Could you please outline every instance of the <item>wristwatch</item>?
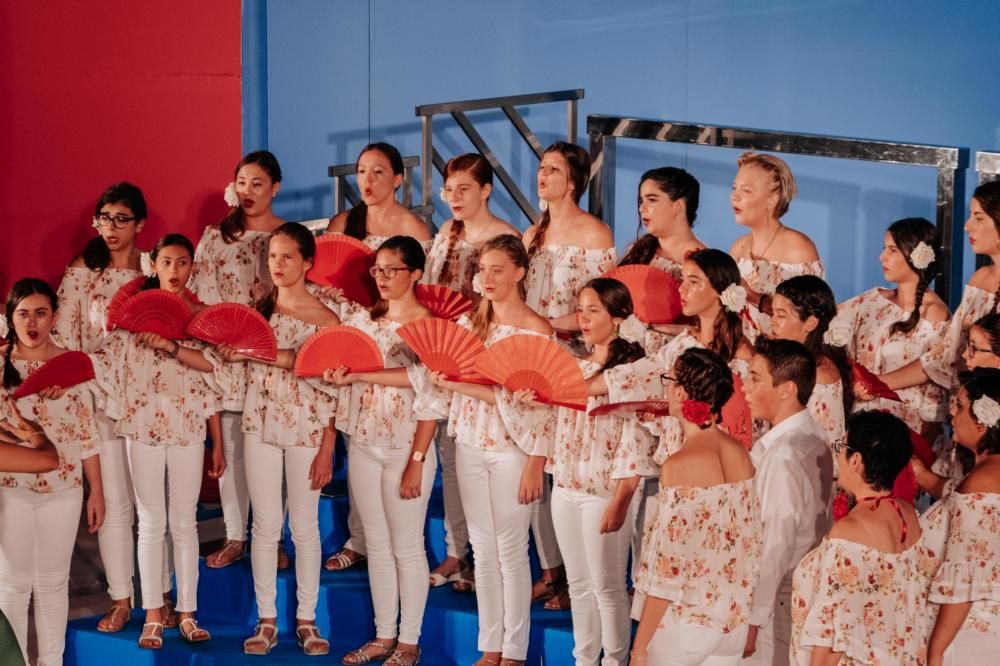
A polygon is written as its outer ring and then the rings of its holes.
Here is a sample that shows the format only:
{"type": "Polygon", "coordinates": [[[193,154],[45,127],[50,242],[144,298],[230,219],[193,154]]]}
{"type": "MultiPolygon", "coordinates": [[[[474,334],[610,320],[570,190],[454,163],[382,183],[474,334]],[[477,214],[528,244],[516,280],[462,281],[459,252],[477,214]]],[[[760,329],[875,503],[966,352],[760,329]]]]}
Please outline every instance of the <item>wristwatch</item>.
{"type": "Polygon", "coordinates": [[[420,462],[422,463],[425,459],[425,454],[420,451],[414,451],[411,457],[412,461],[420,462]]]}

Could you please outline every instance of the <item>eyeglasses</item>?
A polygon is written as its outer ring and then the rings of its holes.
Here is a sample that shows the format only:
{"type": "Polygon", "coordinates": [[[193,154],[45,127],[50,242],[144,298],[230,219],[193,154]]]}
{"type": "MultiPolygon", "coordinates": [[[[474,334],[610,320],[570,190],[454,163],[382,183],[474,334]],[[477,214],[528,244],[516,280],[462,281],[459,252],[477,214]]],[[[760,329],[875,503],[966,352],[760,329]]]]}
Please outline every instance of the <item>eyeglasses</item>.
{"type": "Polygon", "coordinates": [[[676,378],[666,373],[664,373],[659,375],[662,385],[667,386],[671,382],[676,382],[677,380],[676,378]]]}
{"type": "Polygon", "coordinates": [[[970,356],[980,353],[992,353],[992,349],[986,348],[980,348],[976,346],[970,341],[966,348],[966,353],[970,356]]]}
{"type": "Polygon", "coordinates": [[[410,271],[413,270],[407,267],[388,267],[372,266],[369,270],[370,275],[374,278],[381,275],[388,279],[392,279],[396,277],[398,271],[410,271]]]}
{"type": "Polygon", "coordinates": [[[836,455],[840,454],[842,450],[852,451],[857,452],[857,450],[847,445],[847,443],[842,439],[837,439],[832,442],[832,447],[836,455]]]}
{"type": "Polygon", "coordinates": [[[117,229],[124,229],[131,222],[135,221],[137,218],[133,216],[118,215],[112,216],[106,213],[100,213],[93,218],[94,225],[102,227],[112,224],[117,229]]]}

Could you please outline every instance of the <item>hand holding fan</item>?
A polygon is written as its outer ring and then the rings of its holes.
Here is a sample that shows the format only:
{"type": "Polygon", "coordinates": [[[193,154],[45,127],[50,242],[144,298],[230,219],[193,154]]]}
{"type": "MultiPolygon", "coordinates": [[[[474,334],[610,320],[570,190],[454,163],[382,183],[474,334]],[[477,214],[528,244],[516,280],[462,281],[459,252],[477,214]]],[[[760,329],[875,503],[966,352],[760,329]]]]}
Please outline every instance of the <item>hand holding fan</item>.
{"type": "Polygon", "coordinates": [[[851,358],[850,363],[854,382],[861,384],[866,392],[870,394],[875,398],[882,398],[899,402],[901,401],[901,397],[876,375],[851,358]]]}
{"type": "Polygon", "coordinates": [[[370,307],[377,299],[377,288],[368,271],[374,262],[375,253],[361,241],[343,234],[327,234],[317,239],[315,256],[312,267],[307,273],[307,279],[319,285],[336,287],[342,290],[345,297],[366,307],[370,307]]]}
{"type": "Polygon", "coordinates": [[[265,318],[255,309],[239,303],[221,303],[204,308],[193,316],[186,328],[187,335],[214,345],[225,344],[232,346],[236,351],[249,357],[273,363],[277,357],[277,341],[273,330],[265,318]]]}
{"type": "Polygon", "coordinates": [[[572,356],[557,343],[549,339],[533,335],[521,334],[504,338],[486,349],[476,360],[473,369],[513,392],[523,389],[531,389],[539,402],[584,410],[587,404],[588,392],[582,370],[572,356]]]}
{"type": "Polygon", "coordinates": [[[339,325],[325,328],[319,331],[306,340],[297,352],[294,369],[295,375],[301,377],[319,377],[328,369],[334,369],[344,366],[351,372],[369,372],[384,369],[383,355],[376,342],[361,330],[350,326],[339,325]]]}
{"type": "Polygon", "coordinates": [[[35,394],[49,387],[58,386],[62,388],[68,388],[95,378],[92,362],[87,354],[75,351],[67,351],[51,359],[29,374],[15,390],[12,394],[13,399],[17,399],[35,394]]]}
{"type": "Polygon", "coordinates": [[[191,308],[181,296],[161,289],[151,289],[142,291],[125,301],[117,311],[112,327],[119,328],[135,333],[150,332],[171,340],[178,340],[188,338],[185,329],[192,316],[191,308]]]}
{"type": "Polygon", "coordinates": [[[734,393],[724,405],[721,411],[721,425],[726,429],[730,436],[739,441],[749,451],[753,445],[752,418],[750,409],[743,392],[743,383],[739,375],[733,372],[733,379],[734,393]]]}
{"type": "Polygon", "coordinates": [[[430,310],[435,317],[455,321],[461,316],[473,308],[473,302],[467,297],[459,292],[440,285],[433,285],[417,284],[415,288],[415,294],[419,302],[430,310]]]}
{"type": "Polygon", "coordinates": [[[449,380],[468,383],[493,384],[491,380],[474,370],[475,361],[486,349],[478,337],[472,332],[446,319],[420,319],[406,324],[397,329],[397,334],[414,352],[425,366],[431,370],[442,374],[449,380]]]}
{"type": "Polygon", "coordinates": [[[617,267],[606,273],[603,277],[616,279],[625,284],[631,296],[636,317],[646,324],[668,324],[677,322],[683,315],[680,302],[679,285],[676,279],[665,271],[648,265],[637,264],[617,267]]]}

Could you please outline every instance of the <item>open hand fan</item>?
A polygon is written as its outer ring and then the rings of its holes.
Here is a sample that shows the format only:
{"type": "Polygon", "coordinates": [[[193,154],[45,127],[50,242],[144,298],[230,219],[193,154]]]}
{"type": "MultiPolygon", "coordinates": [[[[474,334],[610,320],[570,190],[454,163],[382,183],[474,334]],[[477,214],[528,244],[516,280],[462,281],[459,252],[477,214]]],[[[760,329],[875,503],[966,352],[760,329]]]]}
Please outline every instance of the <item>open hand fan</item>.
{"type": "Polygon", "coordinates": [[[361,330],[350,326],[339,325],[325,328],[317,332],[304,342],[297,354],[294,370],[297,377],[314,377],[321,376],[325,370],[346,366],[350,372],[367,372],[384,369],[383,355],[376,342],[361,330]]]}
{"type": "Polygon", "coordinates": [[[435,317],[455,321],[461,316],[473,308],[473,302],[467,297],[459,292],[440,285],[432,285],[418,284],[415,288],[415,294],[420,303],[429,309],[435,317]]]}
{"type": "Polygon", "coordinates": [[[901,401],[901,397],[876,375],[855,360],[851,359],[850,362],[854,382],[861,384],[867,392],[877,398],[882,398],[897,401],[901,401]]]}
{"type": "Polygon", "coordinates": [[[487,349],[474,333],[446,319],[421,319],[404,325],[397,329],[397,334],[416,354],[424,365],[433,371],[443,373],[448,380],[470,383],[493,383],[489,379],[474,370],[476,358],[487,349]]]}
{"type": "Polygon", "coordinates": [[[13,393],[12,397],[16,399],[35,394],[48,387],[56,386],[67,388],[87,381],[95,377],[92,362],[87,354],[75,351],[67,351],[51,359],[29,374],[13,393]]]}
{"type": "Polygon", "coordinates": [[[621,281],[628,289],[631,296],[636,317],[646,324],[668,324],[676,322],[683,315],[680,301],[679,284],[675,278],[665,271],[648,265],[637,264],[617,267],[603,276],[621,281]]]}
{"type": "Polygon", "coordinates": [[[140,293],[142,286],[146,279],[145,277],[139,277],[132,280],[120,287],[113,297],[109,304],[107,311],[107,322],[106,327],[109,332],[116,327],[119,312],[126,302],[133,296],[140,293]]]}
{"type": "Polygon", "coordinates": [[[188,338],[185,329],[192,316],[192,310],[182,297],[161,289],[151,289],[138,293],[127,300],[117,311],[113,326],[136,333],[145,332],[155,333],[167,339],[176,340],[188,338]]]}
{"type": "Polygon", "coordinates": [[[250,357],[270,362],[276,361],[277,355],[277,341],[273,330],[265,318],[255,309],[239,303],[221,303],[204,308],[193,316],[187,326],[186,333],[192,337],[215,345],[222,344],[231,345],[238,352],[250,357]]]}
{"type": "MultiPolygon", "coordinates": [[[[894,497],[913,503],[920,490],[916,478],[912,462],[906,465],[894,481],[892,493],[894,497]]],[[[932,448],[925,438],[914,430],[910,429],[910,439],[912,446],[912,456],[917,457],[923,463],[926,468],[930,469],[936,460],[936,456],[932,448]]]]}
{"type": "Polygon", "coordinates": [[[312,267],[307,273],[307,279],[319,285],[336,287],[343,290],[345,297],[366,307],[370,307],[377,299],[377,290],[369,272],[374,260],[375,253],[361,241],[343,234],[328,234],[317,239],[315,256],[312,267]]]}
{"type": "Polygon", "coordinates": [[[507,337],[490,346],[477,358],[474,369],[509,390],[532,389],[539,402],[582,410],[586,408],[588,394],[583,372],[573,357],[556,342],[539,336],[522,334],[507,337]]]}
{"type": "Polygon", "coordinates": [[[722,425],[731,437],[739,441],[749,451],[753,445],[752,432],[752,418],[749,406],[743,392],[743,382],[737,374],[733,372],[734,393],[721,409],[722,425]]]}
{"type": "Polygon", "coordinates": [[[920,459],[924,466],[930,469],[934,464],[937,457],[931,446],[925,438],[914,430],[910,429],[910,439],[912,446],[912,455],[920,459]]]}
{"type": "Polygon", "coordinates": [[[589,416],[601,416],[605,415],[626,416],[633,416],[642,412],[647,412],[657,416],[665,416],[669,414],[669,407],[668,400],[650,400],[630,401],[615,403],[608,403],[594,408],[589,411],[589,416]]]}

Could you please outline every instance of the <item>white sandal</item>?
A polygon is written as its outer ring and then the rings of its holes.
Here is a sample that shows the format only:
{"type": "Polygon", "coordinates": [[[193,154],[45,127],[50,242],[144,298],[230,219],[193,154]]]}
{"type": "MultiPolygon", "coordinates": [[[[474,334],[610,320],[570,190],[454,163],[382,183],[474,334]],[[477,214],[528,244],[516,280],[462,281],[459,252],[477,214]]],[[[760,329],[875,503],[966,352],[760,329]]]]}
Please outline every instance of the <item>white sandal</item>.
{"type": "Polygon", "coordinates": [[[143,649],[161,649],[163,642],[162,634],[165,625],[159,622],[144,622],[142,630],[138,639],[138,646],[143,649]],[[152,641],[153,645],[142,645],[143,641],[152,641]],[[147,634],[147,628],[151,628],[153,630],[147,634]]]}
{"type": "Polygon", "coordinates": [[[278,631],[276,625],[265,623],[258,623],[255,628],[253,635],[245,640],[243,644],[243,648],[244,654],[258,656],[263,656],[268,654],[278,644],[278,631]],[[266,629],[271,631],[270,639],[265,633],[266,629]]]}

